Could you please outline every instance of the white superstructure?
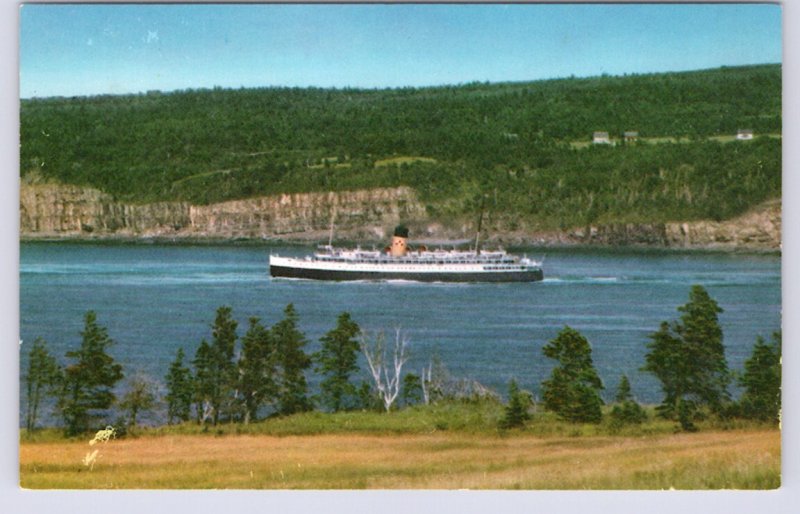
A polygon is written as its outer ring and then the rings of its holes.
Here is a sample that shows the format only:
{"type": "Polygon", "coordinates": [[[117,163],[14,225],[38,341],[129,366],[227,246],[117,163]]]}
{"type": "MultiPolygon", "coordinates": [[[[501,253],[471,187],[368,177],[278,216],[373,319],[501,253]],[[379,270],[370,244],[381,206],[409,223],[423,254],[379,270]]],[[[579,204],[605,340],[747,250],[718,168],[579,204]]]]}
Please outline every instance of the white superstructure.
{"type": "Polygon", "coordinates": [[[302,258],[286,257],[270,255],[270,268],[273,276],[337,280],[358,279],[402,279],[432,281],[528,281],[542,280],[540,263],[527,258],[510,255],[501,250],[476,252],[436,250],[409,251],[400,256],[375,250],[348,249],[335,249],[329,245],[312,255],[302,258]]]}

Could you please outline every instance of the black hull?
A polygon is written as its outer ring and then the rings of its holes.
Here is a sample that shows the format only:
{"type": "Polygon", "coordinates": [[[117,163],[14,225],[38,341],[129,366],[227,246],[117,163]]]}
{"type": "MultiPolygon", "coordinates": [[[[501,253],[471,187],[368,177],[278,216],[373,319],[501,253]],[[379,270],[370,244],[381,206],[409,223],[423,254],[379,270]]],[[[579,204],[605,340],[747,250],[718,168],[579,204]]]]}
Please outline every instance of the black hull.
{"type": "Polygon", "coordinates": [[[383,272],[370,272],[306,269],[270,265],[270,273],[272,277],[336,281],[361,280],[404,280],[424,282],[531,282],[540,281],[544,278],[542,270],[511,272],[445,273],[383,272]]]}

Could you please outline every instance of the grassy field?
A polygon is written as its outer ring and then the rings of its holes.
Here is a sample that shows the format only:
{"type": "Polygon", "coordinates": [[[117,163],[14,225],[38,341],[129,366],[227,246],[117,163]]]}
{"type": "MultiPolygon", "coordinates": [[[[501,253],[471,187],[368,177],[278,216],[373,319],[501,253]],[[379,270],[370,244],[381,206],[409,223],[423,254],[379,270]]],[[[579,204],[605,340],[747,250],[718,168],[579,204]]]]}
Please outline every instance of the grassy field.
{"type": "Polygon", "coordinates": [[[659,433],[652,435],[544,435],[527,432],[477,433],[434,430],[429,433],[333,433],[309,435],[236,434],[228,433],[185,434],[157,433],[114,440],[92,447],[84,440],[60,440],[20,441],[20,483],[23,488],[40,489],[174,488],[181,489],[231,488],[238,489],[677,489],[759,489],[780,487],[780,433],[777,429],[749,428],[684,434],[659,433]],[[85,455],[96,448],[100,452],[92,469],[81,463],[85,455]]]}
{"type": "Polygon", "coordinates": [[[409,156],[398,156],[400,157],[386,158],[388,159],[377,160],[374,164],[375,167],[383,167],[393,165],[399,166],[403,164],[412,164],[417,162],[432,163],[437,163],[436,159],[431,158],[427,157],[409,156]]]}

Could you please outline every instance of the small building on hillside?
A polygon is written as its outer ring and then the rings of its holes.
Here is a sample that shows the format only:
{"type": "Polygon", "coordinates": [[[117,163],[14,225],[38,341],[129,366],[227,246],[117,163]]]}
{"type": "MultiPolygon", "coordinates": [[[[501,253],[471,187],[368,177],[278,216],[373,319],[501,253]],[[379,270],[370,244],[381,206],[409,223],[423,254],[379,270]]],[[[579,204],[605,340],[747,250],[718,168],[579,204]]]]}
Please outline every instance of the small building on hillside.
{"type": "Polygon", "coordinates": [[[634,142],[638,140],[639,135],[638,131],[625,131],[623,134],[623,138],[625,142],[634,142]]]}
{"type": "Polygon", "coordinates": [[[739,140],[752,140],[754,136],[753,131],[754,130],[748,129],[739,129],[737,133],[736,139],[739,140]]]}
{"type": "Polygon", "coordinates": [[[593,133],[593,144],[609,144],[611,143],[608,132],[597,131],[593,133]]]}

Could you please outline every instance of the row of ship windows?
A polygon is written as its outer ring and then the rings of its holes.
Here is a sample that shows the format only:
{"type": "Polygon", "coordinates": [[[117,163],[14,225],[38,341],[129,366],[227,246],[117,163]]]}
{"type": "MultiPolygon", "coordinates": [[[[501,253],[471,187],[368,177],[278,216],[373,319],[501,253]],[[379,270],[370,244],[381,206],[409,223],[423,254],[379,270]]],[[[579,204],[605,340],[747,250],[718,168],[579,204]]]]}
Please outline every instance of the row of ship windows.
{"type": "MultiPolygon", "coordinates": [[[[359,271],[378,271],[389,270],[393,271],[398,270],[421,271],[425,271],[425,269],[418,266],[398,264],[392,264],[394,265],[379,269],[371,268],[358,268],[359,271]]],[[[462,266],[443,266],[435,268],[438,271],[463,271],[466,269],[462,266]]],[[[487,269],[491,268],[498,269],[514,269],[514,267],[504,266],[491,267],[483,266],[477,269],[487,269]]],[[[341,269],[337,267],[331,269],[341,269]]],[[[433,268],[428,268],[429,270],[433,268]]]]}
{"type": "Polygon", "coordinates": [[[461,260],[424,261],[414,260],[395,259],[379,260],[380,261],[361,259],[342,259],[332,258],[323,260],[327,262],[354,263],[363,264],[361,263],[378,264],[435,264],[439,265],[450,264],[504,264],[508,265],[514,261],[493,260],[480,262],[461,260]]]}
{"type": "MultiPolygon", "coordinates": [[[[526,268],[520,265],[513,266],[505,265],[499,265],[497,266],[482,266],[481,270],[488,271],[524,271],[526,268]]],[[[397,270],[419,271],[418,267],[406,265],[401,265],[392,266],[392,269],[397,270]]],[[[463,271],[463,268],[457,267],[449,267],[445,268],[440,268],[441,271],[463,271]]]]}

